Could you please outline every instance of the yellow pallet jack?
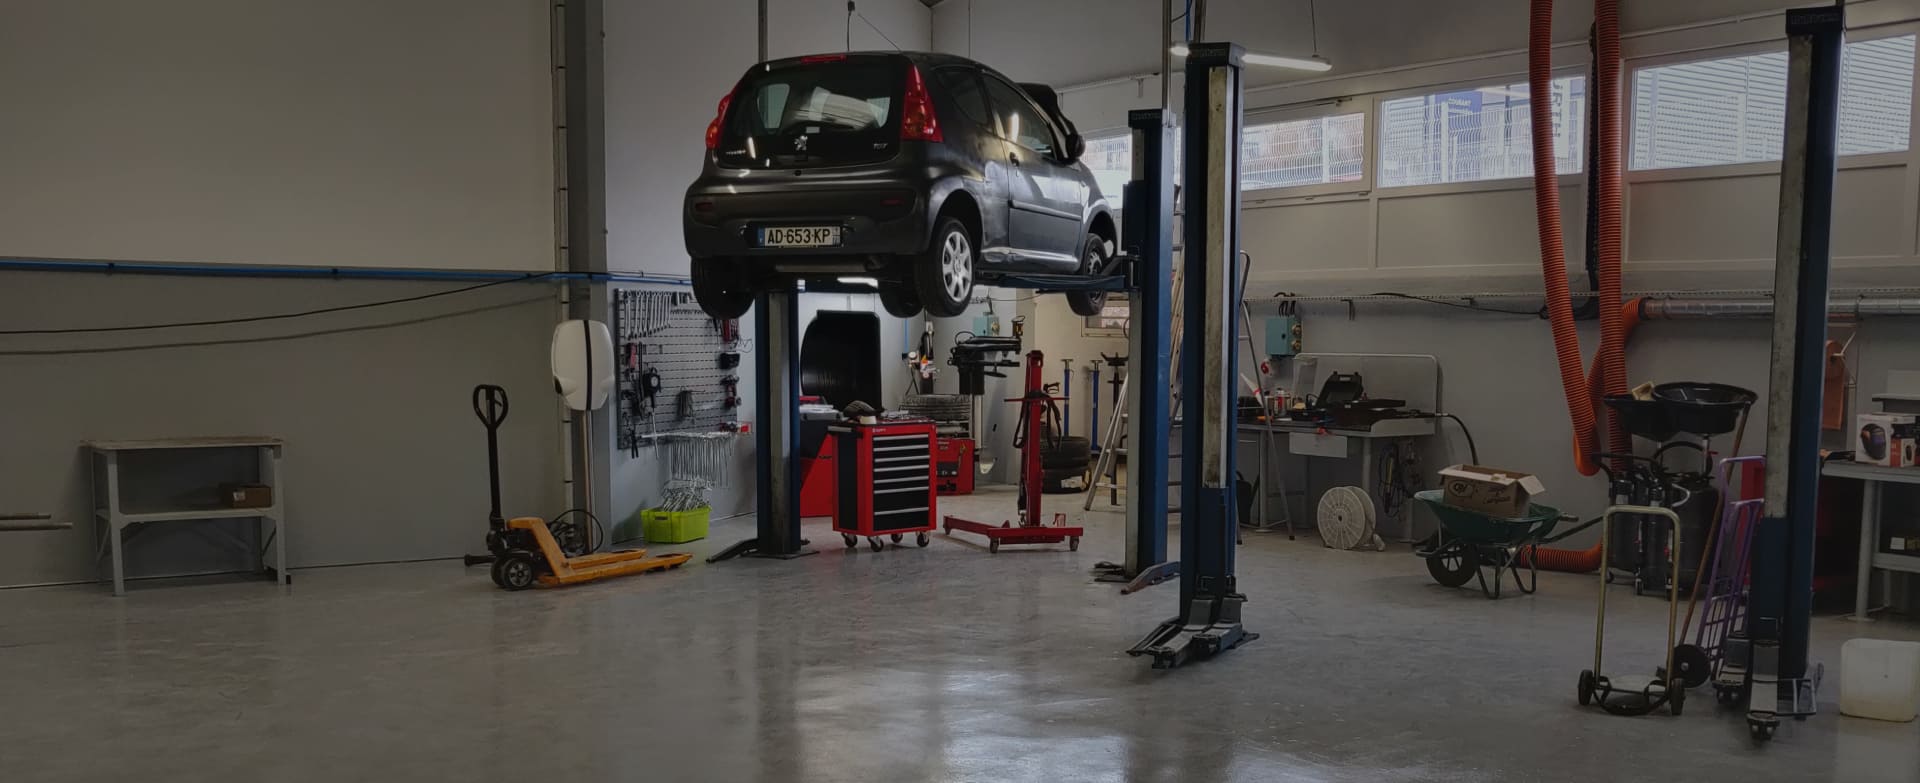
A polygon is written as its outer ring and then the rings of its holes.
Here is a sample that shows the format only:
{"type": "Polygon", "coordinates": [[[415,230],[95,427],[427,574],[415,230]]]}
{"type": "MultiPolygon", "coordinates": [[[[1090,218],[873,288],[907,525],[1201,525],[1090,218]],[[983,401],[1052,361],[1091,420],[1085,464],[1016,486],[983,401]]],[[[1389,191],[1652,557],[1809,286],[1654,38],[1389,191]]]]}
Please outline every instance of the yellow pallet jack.
{"type": "Polygon", "coordinates": [[[649,554],[646,550],[627,550],[594,554],[585,552],[584,542],[565,514],[551,521],[536,517],[502,518],[498,450],[498,429],[505,421],[509,406],[506,391],[499,386],[485,385],[475,387],[472,397],[474,411],[487,430],[491,506],[486,544],[490,555],[466,557],[467,566],[491,563],[491,577],[497,586],[514,592],[534,586],[557,587],[628,575],[678,568],[693,557],[690,553],[649,554]]]}

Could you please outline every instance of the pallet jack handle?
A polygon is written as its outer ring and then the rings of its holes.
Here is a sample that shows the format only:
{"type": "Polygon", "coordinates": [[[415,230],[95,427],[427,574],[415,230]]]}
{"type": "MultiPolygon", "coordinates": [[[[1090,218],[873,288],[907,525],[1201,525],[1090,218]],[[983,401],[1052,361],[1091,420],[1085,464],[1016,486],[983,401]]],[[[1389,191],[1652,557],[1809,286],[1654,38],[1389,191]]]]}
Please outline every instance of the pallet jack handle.
{"type": "Polygon", "coordinates": [[[502,530],[506,527],[502,516],[498,448],[498,430],[507,418],[509,407],[507,392],[501,386],[484,384],[474,387],[472,394],[473,411],[487,429],[488,465],[490,489],[490,503],[489,524],[493,530],[502,530]]]}

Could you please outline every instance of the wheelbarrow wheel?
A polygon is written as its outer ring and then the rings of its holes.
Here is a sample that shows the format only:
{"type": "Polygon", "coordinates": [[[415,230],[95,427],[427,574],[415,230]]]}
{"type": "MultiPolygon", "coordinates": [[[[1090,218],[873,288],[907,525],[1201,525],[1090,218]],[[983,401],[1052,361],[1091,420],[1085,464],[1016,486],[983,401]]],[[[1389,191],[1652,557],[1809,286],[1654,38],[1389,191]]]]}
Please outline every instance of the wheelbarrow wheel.
{"type": "Polygon", "coordinates": [[[1457,588],[1465,585],[1473,579],[1478,567],[1478,555],[1470,546],[1455,538],[1443,544],[1441,548],[1426,559],[1428,568],[1435,581],[1444,586],[1457,588]]]}

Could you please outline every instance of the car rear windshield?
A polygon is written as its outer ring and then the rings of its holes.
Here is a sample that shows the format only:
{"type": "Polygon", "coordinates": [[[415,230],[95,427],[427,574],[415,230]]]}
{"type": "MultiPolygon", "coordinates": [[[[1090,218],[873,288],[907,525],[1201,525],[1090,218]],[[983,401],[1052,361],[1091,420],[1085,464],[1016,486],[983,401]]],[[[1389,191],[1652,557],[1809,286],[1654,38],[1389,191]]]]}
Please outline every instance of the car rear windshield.
{"type": "Polygon", "coordinates": [[[723,164],[744,167],[815,167],[857,165],[891,159],[899,144],[899,97],[904,88],[904,70],[894,58],[858,57],[809,62],[751,72],[736,89],[718,151],[723,164]]]}

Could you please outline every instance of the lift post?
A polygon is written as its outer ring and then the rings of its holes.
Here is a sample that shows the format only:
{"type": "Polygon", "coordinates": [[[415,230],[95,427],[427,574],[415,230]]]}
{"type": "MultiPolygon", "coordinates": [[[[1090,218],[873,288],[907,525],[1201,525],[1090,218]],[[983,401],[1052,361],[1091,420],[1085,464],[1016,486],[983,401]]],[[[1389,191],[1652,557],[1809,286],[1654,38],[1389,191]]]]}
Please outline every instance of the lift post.
{"type": "MultiPolygon", "coordinates": [[[[1127,652],[1152,657],[1154,668],[1172,668],[1194,659],[1206,659],[1258,637],[1240,624],[1245,598],[1235,585],[1235,417],[1240,289],[1239,224],[1240,205],[1239,148],[1242,120],[1242,48],[1230,43],[1192,44],[1187,62],[1185,95],[1187,127],[1183,284],[1186,297],[1182,376],[1182,442],[1180,615],[1161,624],[1127,652]]],[[[1140,378],[1141,400],[1155,384],[1140,378]]]]}
{"type": "Polygon", "coordinates": [[[1820,668],[1809,671],[1808,655],[1820,461],[1820,446],[1841,60],[1844,43],[1844,10],[1838,5],[1787,11],[1789,63],[1776,264],[1775,300],[1768,407],[1767,465],[1763,517],[1753,541],[1751,596],[1746,633],[1751,642],[1749,725],[1756,739],[1770,739],[1780,716],[1804,717],[1816,711],[1820,668]]]}
{"type": "Polygon", "coordinates": [[[797,446],[799,439],[799,357],[798,292],[792,288],[760,292],[756,298],[754,368],[757,379],[756,410],[756,537],[742,541],[707,559],[709,563],[745,556],[760,558],[789,559],[818,553],[804,547],[808,542],[801,538],[799,490],[801,484],[797,446]]]}
{"type": "Polygon", "coordinates": [[[1132,258],[1134,291],[1130,306],[1129,353],[1126,361],[1127,399],[1115,403],[1126,405],[1127,485],[1125,516],[1128,521],[1124,562],[1096,565],[1100,581],[1126,582],[1121,592],[1128,595],[1179,575],[1179,562],[1168,562],[1168,487],[1165,476],[1168,469],[1171,422],[1170,399],[1172,256],[1174,189],[1173,159],[1175,131],[1171,113],[1161,108],[1130,111],[1128,121],[1132,136],[1133,174],[1124,192],[1132,217],[1122,223],[1124,255],[1132,258]]]}

